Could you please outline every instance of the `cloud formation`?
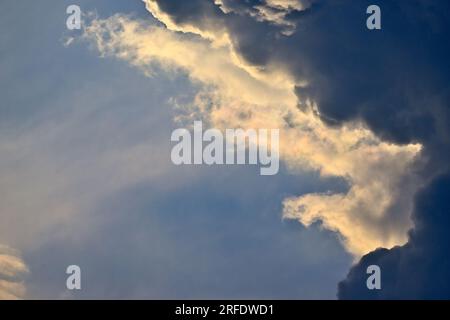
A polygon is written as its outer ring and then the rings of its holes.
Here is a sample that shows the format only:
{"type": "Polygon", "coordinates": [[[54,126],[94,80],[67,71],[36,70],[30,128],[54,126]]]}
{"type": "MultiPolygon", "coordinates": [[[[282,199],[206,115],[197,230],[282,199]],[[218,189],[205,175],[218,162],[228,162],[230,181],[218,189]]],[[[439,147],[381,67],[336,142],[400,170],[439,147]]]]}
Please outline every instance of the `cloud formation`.
{"type": "Polygon", "coordinates": [[[425,189],[421,191],[417,197],[414,215],[414,222],[415,228],[410,232],[408,243],[403,246],[394,248],[390,250],[384,249],[378,249],[362,258],[360,262],[351,269],[346,279],[339,283],[338,298],[343,299],[450,299],[450,259],[448,253],[450,249],[448,230],[450,223],[450,206],[448,200],[450,193],[450,175],[446,175],[436,179],[425,189]],[[381,290],[367,290],[366,283],[367,275],[366,270],[369,265],[378,265],[381,269],[381,290]]]}
{"type": "MultiPolygon", "coordinates": [[[[446,0],[377,1],[382,9],[382,31],[371,33],[365,28],[366,8],[372,1],[322,0],[190,0],[145,0],[146,7],[161,23],[159,27],[125,16],[94,20],[85,35],[104,53],[129,61],[150,76],[163,68],[165,74],[188,75],[199,94],[190,102],[171,100],[179,109],[178,120],[204,119],[215,127],[281,127],[283,136],[282,155],[290,170],[314,170],[325,176],[337,176],[348,183],[348,191],[342,193],[328,192],[284,199],[284,216],[298,220],[307,225],[317,220],[340,235],[347,249],[357,257],[377,247],[408,243],[392,249],[379,249],[364,256],[340,285],[339,298],[359,298],[448,297],[449,283],[447,251],[448,199],[448,177],[435,178],[449,171],[449,122],[450,44],[448,40],[450,3],[446,0]],[[367,293],[362,285],[366,262],[381,264],[383,291],[367,293]],[[414,203],[413,196],[420,186],[423,190],[414,203]],[[413,221],[409,217],[415,202],[413,221]],[[414,225],[408,237],[406,231],[414,225]]],[[[80,51],[47,51],[61,35],[53,23],[59,23],[65,5],[46,1],[49,20],[23,14],[23,5],[6,5],[8,14],[0,20],[5,26],[14,23],[22,27],[2,39],[10,49],[1,58],[3,94],[0,143],[1,193],[0,209],[3,222],[0,226],[0,242],[33,252],[35,261],[42,261],[39,248],[43,242],[58,246],[61,271],[65,264],[67,243],[77,246],[72,239],[85,239],[80,226],[88,223],[80,217],[88,215],[96,222],[96,208],[103,204],[100,200],[148,180],[168,191],[167,181],[177,186],[176,178],[167,178],[167,156],[156,145],[171,134],[162,132],[161,119],[147,105],[163,105],[162,100],[150,100],[158,94],[159,79],[149,79],[140,90],[125,75],[95,61],[95,67],[86,63],[80,51]],[[20,34],[39,30],[39,38],[17,45],[20,34]],[[64,65],[67,78],[61,82],[61,71],[56,65],[64,65]],[[146,104],[134,98],[146,91],[146,104]],[[64,245],[54,239],[71,238],[64,245]],[[146,137],[161,134],[150,142],[146,137]],[[16,83],[28,83],[26,90],[16,83]]],[[[26,268],[16,253],[2,247],[2,292],[9,297],[20,297],[24,291],[21,280],[26,268]]],[[[130,248],[143,242],[130,226],[130,248]]],[[[149,233],[147,226],[137,217],[141,236],[149,233]]],[[[285,283],[291,283],[297,269],[292,264],[285,283]]],[[[116,221],[112,233],[123,234],[122,223],[116,221]]],[[[175,92],[181,88],[163,83],[164,90],[175,92]]],[[[257,205],[259,195],[244,187],[257,205]]],[[[136,283],[142,283],[140,266],[136,271],[136,283]]],[[[91,262],[93,252],[87,247],[85,256],[91,262]]],[[[174,203],[169,192],[165,192],[167,203],[174,203]]],[[[115,263],[126,248],[110,259],[115,263]]],[[[49,246],[47,255],[53,256],[55,247],[49,246]]],[[[97,274],[102,274],[106,263],[102,262],[97,274]]],[[[281,245],[273,250],[286,254],[281,245]]],[[[298,194],[307,189],[300,184],[298,194]]],[[[56,280],[57,289],[65,281],[56,280]]],[[[155,248],[161,250],[157,236],[155,248]]],[[[193,191],[186,199],[199,194],[193,191]]],[[[145,246],[136,255],[149,249],[145,246]]],[[[195,205],[203,200],[194,198],[195,205]]],[[[38,277],[43,282],[50,278],[38,277]]]]}
{"type": "Polygon", "coordinates": [[[0,245],[0,300],[12,300],[24,298],[26,292],[25,283],[24,285],[25,277],[29,274],[29,270],[23,261],[19,256],[17,252],[6,246],[0,245]]]}
{"type": "MultiPolygon", "coordinates": [[[[339,233],[347,249],[357,257],[380,246],[391,247],[405,242],[407,230],[412,226],[409,219],[412,200],[417,184],[410,168],[422,147],[418,144],[399,145],[382,141],[359,121],[352,121],[339,126],[331,127],[322,121],[316,100],[298,96],[298,90],[309,82],[287,71],[280,61],[266,62],[263,68],[249,60],[244,49],[231,21],[249,24],[248,32],[266,28],[282,28],[278,25],[256,19],[251,15],[242,15],[233,10],[221,10],[221,4],[206,1],[175,2],[146,1],[147,8],[167,27],[156,26],[124,16],[117,15],[105,20],[95,19],[85,31],[85,37],[93,41],[102,55],[111,55],[128,61],[150,75],[158,68],[185,73],[201,88],[192,104],[183,105],[183,112],[190,118],[204,117],[214,127],[281,128],[281,156],[292,170],[317,170],[324,176],[338,176],[347,180],[350,190],[345,194],[317,194],[285,199],[283,217],[297,219],[307,226],[316,221],[322,221],[324,227],[339,233]],[[408,180],[408,188],[403,187],[408,180]]],[[[289,6],[285,7],[298,11],[304,7],[289,6]]],[[[255,41],[258,35],[252,34],[250,41],[255,41]]],[[[290,37],[278,32],[281,37],[290,37]]]]}
{"type": "MultiPolygon", "coordinates": [[[[359,2],[315,0],[310,2],[301,10],[296,10],[284,17],[295,27],[295,31],[283,37],[283,29],[275,24],[251,21],[245,13],[263,1],[245,1],[244,7],[231,13],[225,18],[219,15],[215,19],[224,25],[233,48],[253,69],[264,70],[271,65],[280,66],[294,76],[300,108],[306,108],[311,100],[318,116],[329,125],[341,128],[352,121],[361,121],[382,140],[400,144],[420,143],[423,147],[419,160],[415,165],[415,178],[390,173],[388,181],[378,174],[393,168],[392,163],[376,170],[369,165],[360,188],[353,186],[345,196],[335,195],[324,197],[307,194],[311,217],[319,217],[323,211],[328,213],[321,220],[342,234],[343,225],[352,228],[352,239],[357,230],[363,231],[358,240],[370,239],[370,231],[381,223],[381,229],[388,231],[380,237],[388,237],[390,228],[399,217],[403,226],[409,225],[401,218],[409,215],[413,206],[412,196],[419,186],[423,186],[436,177],[449,171],[450,141],[450,108],[448,103],[450,94],[450,45],[447,40],[450,27],[450,21],[444,13],[450,10],[450,2],[443,0],[428,1],[418,0],[405,2],[377,1],[382,10],[382,31],[371,33],[365,29],[365,9],[372,3],[368,0],[359,2]],[[373,219],[361,228],[361,217],[373,216],[365,210],[366,205],[372,213],[378,208],[388,220],[373,219]],[[366,188],[373,181],[395,201],[389,206],[383,206],[385,197],[377,197],[377,188],[366,188]],[[343,201],[353,195],[361,194],[360,201],[343,201]],[[345,220],[349,212],[356,212],[357,218],[345,220]],[[398,188],[392,188],[392,181],[401,181],[398,188]]],[[[444,205],[448,179],[444,176],[425,189],[417,199],[413,217],[415,226],[406,245],[391,249],[381,249],[367,255],[352,270],[346,280],[340,284],[338,297],[345,298],[448,298],[449,288],[448,260],[445,254],[449,240],[444,230],[448,223],[448,208],[444,205]],[[362,286],[365,268],[368,261],[382,265],[384,290],[369,294],[362,286]]],[[[169,18],[184,26],[196,26],[201,29],[210,26],[201,23],[202,13],[186,7],[182,10],[165,2],[148,0],[160,4],[169,18]]],[[[301,221],[307,221],[303,204],[294,203],[294,216],[302,215],[301,221]]],[[[390,247],[385,243],[377,242],[382,247],[390,247]]],[[[208,1],[198,1],[207,7],[208,1]]],[[[366,171],[359,166],[357,173],[366,171]]],[[[352,164],[356,159],[346,159],[352,164]]]]}

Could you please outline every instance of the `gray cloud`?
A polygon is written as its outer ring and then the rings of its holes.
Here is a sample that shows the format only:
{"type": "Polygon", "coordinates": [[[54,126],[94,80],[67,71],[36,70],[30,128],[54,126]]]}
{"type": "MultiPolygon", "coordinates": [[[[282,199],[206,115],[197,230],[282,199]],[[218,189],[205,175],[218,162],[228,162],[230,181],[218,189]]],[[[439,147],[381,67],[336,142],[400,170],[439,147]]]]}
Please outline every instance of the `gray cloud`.
{"type": "MultiPolygon", "coordinates": [[[[1,38],[7,50],[1,52],[2,86],[0,158],[1,195],[0,208],[0,242],[19,248],[30,272],[25,293],[27,298],[68,298],[65,288],[65,269],[70,264],[79,264],[82,269],[82,291],[71,296],[77,298],[272,297],[333,297],[334,284],[344,273],[351,261],[332,233],[321,233],[317,228],[306,230],[293,222],[283,223],[279,215],[281,198],[294,192],[345,190],[345,182],[324,180],[316,174],[294,177],[283,171],[276,182],[258,179],[259,175],[253,168],[218,171],[183,169],[177,172],[170,162],[170,134],[174,126],[168,98],[191,98],[196,89],[182,74],[175,77],[160,72],[150,79],[114,59],[99,59],[96,53],[75,42],[68,48],[62,46],[65,6],[72,2],[45,0],[34,3],[23,1],[1,3],[1,24],[15,19],[18,28],[10,31],[15,36],[1,38]],[[21,34],[39,34],[21,43],[21,34]],[[46,11],[46,18],[24,13],[46,11]],[[269,194],[277,194],[276,198],[261,202],[269,194]],[[321,247],[318,252],[310,244],[321,247]]],[[[98,5],[100,16],[123,11],[125,2],[97,1],[79,1],[83,11],[98,5]]],[[[19,262],[17,255],[8,254],[8,261],[19,262]]],[[[13,281],[21,279],[17,273],[13,281]]]]}

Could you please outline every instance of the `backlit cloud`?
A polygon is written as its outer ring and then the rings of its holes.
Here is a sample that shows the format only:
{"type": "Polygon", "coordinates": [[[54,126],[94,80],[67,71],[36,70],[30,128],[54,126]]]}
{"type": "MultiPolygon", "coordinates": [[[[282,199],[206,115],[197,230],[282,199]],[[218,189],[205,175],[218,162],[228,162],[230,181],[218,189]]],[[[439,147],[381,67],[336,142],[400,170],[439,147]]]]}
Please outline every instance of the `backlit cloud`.
{"type": "Polygon", "coordinates": [[[95,18],[85,30],[85,37],[94,43],[102,55],[114,56],[127,61],[150,75],[161,68],[167,72],[186,73],[200,88],[194,101],[181,105],[180,118],[187,117],[191,119],[204,118],[211,126],[221,128],[280,128],[281,157],[292,171],[301,170],[317,170],[324,176],[340,176],[348,182],[350,188],[346,194],[312,194],[285,199],[283,216],[309,225],[316,221],[322,221],[324,227],[339,233],[346,248],[357,257],[378,247],[389,247],[405,243],[407,231],[411,226],[410,217],[412,198],[417,186],[410,168],[422,147],[418,144],[398,145],[380,140],[359,121],[351,121],[339,127],[330,127],[321,121],[314,99],[300,100],[295,89],[304,85],[275,63],[260,69],[245,63],[245,59],[239,56],[221,20],[206,20],[202,28],[187,23],[177,22],[161,10],[155,1],[146,1],[147,7],[166,27],[157,26],[119,14],[104,20],[95,18]],[[409,184],[408,188],[403,187],[406,180],[409,184]]]}

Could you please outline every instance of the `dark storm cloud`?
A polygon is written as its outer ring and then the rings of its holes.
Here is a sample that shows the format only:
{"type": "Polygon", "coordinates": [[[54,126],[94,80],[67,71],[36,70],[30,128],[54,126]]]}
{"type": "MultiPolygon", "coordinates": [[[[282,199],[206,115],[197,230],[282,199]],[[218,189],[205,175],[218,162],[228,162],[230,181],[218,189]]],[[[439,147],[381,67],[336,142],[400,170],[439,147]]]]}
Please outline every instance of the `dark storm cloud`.
{"type": "Polygon", "coordinates": [[[450,48],[447,40],[450,21],[444,14],[450,10],[449,1],[376,1],[382,10],[382,31],[369,31],[366,27],[366,8],[374,1],[362,1],[354,2],[339,0],[332,1],[316,0],[303,11],[293,10],[286,15],[285,19],[297,24],[296,32],[290,36],[279,35],[280,27],[268,21],[258,21],[249,14],[263,1],[222,1],[224,8],[233,10],[225,15],[211,0],[197,0],[186,2],[166,0],[158,2],[160,9],[167,13],[179,24],[192,24],[202,29],[208,28],[205,21],[217,20],[217,24],[226,26],[234,45],[242,56],[251,64],[262,67],[271,62],[280,63],[300,81],[307,80],[309,84],[296,90],[302,99],[311,98],[316,101],[323,118],[331,123],[338,123],[354,119],[362,119],[381,137],[400,143],[419,141],[442,140],[448,134],[447,125],[441,122],[449,120],[446,102],[449,95],[450,66],[448,59],[450,48]]]}
{"type": "Polygon", "coordinates": [[[213,2],[207,1],[183,1],[169,0],[167,1],[157,1],[160,9],[171,17],[176,24],[182,25],[195,22],[199,28],[210,28],[214,26],[208,24],[208,21],[214,21],[220,24],[220,20],[223,16],[223,12],[213,2]]]}
{"type": "MultiPolygon", "coordinates": [[[[202,0],[187,1],[158,1],[162,10],[170,14],[175,21],[195,25],[202,30],[213,25],[212,20],[227,30],[235,48],[248,63],[263,68],[272,63],[282,66],[300,82],[307,81],[306,85],[298,86],[299,106],[308,98],[315,102],[322,118],[331,125],[339,125],[350,120],[362,120],[382,139],[398,143],[420,142],[424,146],[422,166],[418,169],[425,182],[448,171],[450,114],[450,44],[448,40],[450,29],[450,2],[445,0],[425,1],[363,1],[325,0],[309,1],[305,10],[290,10],[283,18],[296,26],[295,32],[287,37],[281,32],[283,27],[270,21],[256,19],[250,12],[262,1],[241,1],[225,0],[221,2],[231,11],[221,12],[214,1],[202,0]],[[366,9],[371,3],[380,6],[382,13],[382,30],[369,31],[366,27],[366,9]]],[[[407,245],[390,250],[380,249],[367,255],[353,268],[348,277],[340,286],[339,298],[450,298],[449,261],[445,254],[450,238],[445,229],[449,224],[449,207],[445,202],[448,197],[449,176],[436,181],[417,198],[414,218],[416,226],[407,245]],[[383,274],[383,290],[377,293],[368,293],[365,287],[365,268],[368,263],[380,264],[383,274]]]]}

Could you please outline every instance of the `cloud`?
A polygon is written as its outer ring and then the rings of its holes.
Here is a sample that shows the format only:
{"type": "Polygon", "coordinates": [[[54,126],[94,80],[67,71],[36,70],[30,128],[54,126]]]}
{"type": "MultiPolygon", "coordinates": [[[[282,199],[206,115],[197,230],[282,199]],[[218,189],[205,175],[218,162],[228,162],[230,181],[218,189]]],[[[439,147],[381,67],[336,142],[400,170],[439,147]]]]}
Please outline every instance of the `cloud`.
{"type": "MultiPolygon", "coordinates": [[[[147,8],[168,27],[157,26],[121,15],[116,15],[107,19],[96,19],[85,29],[85,37],[94,43],[102,55],[114,56],[127,61],[150,75],[159,68],[169,72],[179,72],[187,74],[193,83],[199,84],[199,92],[192,103],[183,105],[183,112],[190,118],[202,117],[215,127],[281,128],[281,155],[292,170],[317,170],[324,176],[338,176],[346,179],[350,190],[345,194],[315,194],[285,200],[284,217],[297,219],[306,225],[322,220],[323,226],[340,234],[347,249],[357,257],[380,246],[390,247],[405,242],[407,230],[412,226],[409,220],[412,199],[417,183],[404,189],[404,181],[414,182],[414,176],[409,169],[422,148],[419,144],[398,145],[380,140],[360,122],[356,121],[346,123],[339,127],[331,127],[325,124],[319,116],[316,101],[306,99],[300,105],[295,89],[304,84],[275,62],[266,64],[263,69],[255,68],[242,57],[233,40],[225,41],[235,36],[223,20],[225,14],[209,1],[194,1],[178,6],[172,2],[159,3],[146,0],[147,8]],[[183,13],[176,16],[172,13],[178,9],[183,13]],[[401,208],[401,212],[396,212],[391,208],[401,208]]],[[[257,24],[265,23],[250,19],[257,24]]]]}
{"type": "Polygon", "coordinates": [[[26,277],[29,273],[29,271],[23,260],[19,257],[17,252],[6,246],[0,245],[0,300],[12,300],[24,298],[26,291],[24,282],[26,277]]]}
{"type": "MultiPolygon", "coordinates": [[[[268,22],[280,28],[283,35],[291,35],[295,30],[296,26],[295,22],[289,19],[288,16],[304,10],[309,7],[309,1],[289,0],[277,0],[255,1],[239,2],[227,0],[216,0],[215,2],[226,15],[231,12],[242,15],[247,15],[258,21],[264,22],[268,22]]],[[[147,3],[151,3],[153,1],[147,1],[147,3]]]]}
{"type": "MultiPolygon", "coordinates": [[[[385,242],[378,241],[379,247],[389,247],[387,237],[400,244],[400,237],[394,240],[390,231],[382,235],[370,233],[375,229],[390,230],[391,222],[399,221],[404,230],[411,226],[404,218],[410,216],[413,196],[419,186],[427,185],[434,178],[449,171],[450,141],[450,114],[449,110],[450,82],[450,45],[447,40],[450,22],[444,13],[450,10],[450,2],[443,0],[428,1],[418,0],[405,2],[377,1],[382,11],[382,31],[370,33],[365,27],[366,9],[372,2],[363,0],[359,2],[315,0],[308,3],[304,10],[297,10],[286,16],[295,26],[295,31],[284,36],[280,25],[242,14],[263,1],[247,1],[239,11],[225,12],[219,19],[236,54],[255,70],[264,70],[271,65],[276,65],[294,78],[300,108],[308,108],[309,101],[321,119],[331,126],[341,128],[354,121],[361,121],[381,140],[404,146],[413,143],[422,145],[423,149],[414,166],[415,177],[401,174],[396,170],[385,179],[378,174],[396,166],[391,161],[386,167],[361,164],[357,171],[361,178],[361,187],[354,185],[346,195],[308,195],[285,202],[288,214],[301,217],[304,222],[318,218],[325,222],[325,226],[345,234],[347,227],[352,229],[347,246],[352,247],[352,243],[360,248],[359,253],[370,248],[363,242],[380,236],[385,242]],[[361,217],[377,217],[369,222],[361,217]],[[379,219],[380,211],[387,220],[379,219]],[[393,203],[384,205],[390,198],[393,203]]],[[[362,284],[354,281],[356,273],[360,275],[366,260],[384,262],[384,273],[397,275],[387,279],[386,288],[379,297],[448,297],[448,288],[440,284],[449,277],[445,272],[437,272],[443,279],[428,278],[428,283],[419,282],[414,290],[408,291],[407,279],[415,272],[423,279],[429,271],[423,262],[404,267],[403,261],[416,261],[417,255],[412,248],[421,247],[421,261],[430,261],[430,265],[447,265],[440,249],[436,255],[432,245],[434,228],[447,221],[428,214],[416,208],[415,218],[416,228],[420,228],[419,219],[428,221],[428,232],[420,232],[421,240],[411,238],[404,247],[378,250],[365,257],[341,286],[340,297],[357,298],[362,284]],[[395,273],[405,267],[405,277],[395,273]],[[401,284],[405,290],[396,289],[395,284],[401,284]]],[[[201,23],[205,12],[197,9],[206,7],[207,0],[196,0],[197,5],[183,8],[167,5],[166,1],[148,0],[159,5],[172,21],[179,22],[178,26],[200,29],[200,34],[212,33],[204,28],[214,25],[201,23]]],[[[366,157],[345,159],[346,163],[365,162],[366,157]]],[[[429,195],[437,202],[442,201],[437,190],[429,195]]],[[[240,2],[228,0],[229,7],[240,2]]],[[[442,233],[442,242],[448,243],[447,237],[442,233]]],[[[445,187],[439,183],[429,188],[445,187]]],[[[372,154],[380,154],[378,149],[372,154]]]]}
{"type": "Polygon", "coordinates": [[[385,249],[379,249],[364,256],[359,263],[351,269],[346,279],[339,283],[338,298],[343,299],[450,299],[450,259],[448,254],[450,247],[448,239],[448,227],[450,223],[450,206],[448,200],[450,193],[450,174],[438,178],[418,194],[414,214],[415,228],[410,232],[409,240],[406,245],[389,250],[385,249]],[[369,265],[378,265],[381,269],[381,290],[368,290],[366,286],[367,275],[366,270],[369,265]]]}
{"type": "MultiPolygon", "coordinates": [[[[150,76],[162,68],[168,73],[187,74],[200,91],[191,103],[173,100],[180,108],[179,119],[204,118],[216,127],[282,127],[282,156],[291,170],[315,170],[326,176],[337,176],[346,180],[349,188],[345,193],[325,192],[284,199],[285,217],[297,219],[307,225],[316,220],[322,221],[323,226],[339,233],[347,249],[357,256],[381,246],[388,247],[408,241],[406,232],[413,224],[410,218],[415,190],[449,169],[449,50],[447,13],[450,5],[446,0],[397,2],[378,0],[382,10],[383,32],[369,34],[365,27],[365,10],[370,1],[351,2],[342,0],[281,1],[145,0],[147,8],[165,27],[155,28],[147,23],[122,16],[94,21],[86,34],[104,55],[113,55],[130,62],[150,76]],[[158,46],[167,49],[161,55],[158,46]]],[[[105,71],[98,62],[80,78],[60,78],[61,70],[47,66],[65,65],[65,76],[75,73],[83,56],[79,50],[61,64],[60,57],[67,57],[69,50],[49,55],[42,43],[54,45],[58,41],[46,35],[55,27],[49,22],[44,33],[42,18],[37,22],[22,14],[21,6],[14,7],[17,15],[9,14],[9,19],[20,19],[28,32],[38,23],[41,37],[22,46],[15,46],[2,68],[6,111],[1,120],[6,123],[18,113],[28,113],[25,123],[3,126],[0,140],[2,193],[0,210],[6,223],[0,224],[0,242],[18,244],[31,250],[67,230],[77,230],[77,237],[84,238],[73,223],[80,214],[92,214],[102,198],[143,181],[160,177],[166,170],[165,155],[149,147],[149,140],[142,141],[143,129],[155,126],[160,120],[151,109],[141,112],[118,106],[123,100],[134,106],[132,81],[119,72],[102,79],[95,76],[105,71]],[[117,120],[107,111],[125,110],[117,120]],[[43,71],[39,77],[30,77],[29,69],[43,71]],[[28,83],[27,90],[15,84],[22,79],[28,83]],[[39,107],[35,107],[36,97],[45,97],[39,107]],[[56,106],[41,108],[51,100],[56,106]],[[16,65],[17,56],[25,57],[16,65]],[[85,80],[96,79],[95,85],[85,80]]],[[[448,183],[442,181],[429,187],[428,200],[419,197],[416,203],[428,203],[430,209],[417,207],[413,217],[417,234],[405,246],[378,250],[364,258],[341,288],[340,297],[355,298],[359,284],[353,276],[362,270],[365,259],[383,264],[383,274],[387,275],[399,268],[407,270],[397,285],[394,278],[383,277],[384,297],[403,297],[408,294],[407,277],[416,274],[430,282],[418,281],[410,296],[446,296],[447,274],[438,267],[448,267],[443,253],[448,239],[442,230],[448,225],[442,200],[448,183]],[[444,284],[429,276],[436,270],[444,284]],[[402,292],[395,287],[400,284],[406,289],[402,292]]],[[[149,88],[165,87],[155,78],[149,80],[149,88]]],[[[53,16],[57,22],[63,10],[54,10],[53,16]]],[[[12,35],[5,38],[8,44],[14,44],[12,35]]],[[[164,134],[155,141],[165,141],[164,134]]],[[[9,261],[16,255],[7,254],[9,261]]]]}

